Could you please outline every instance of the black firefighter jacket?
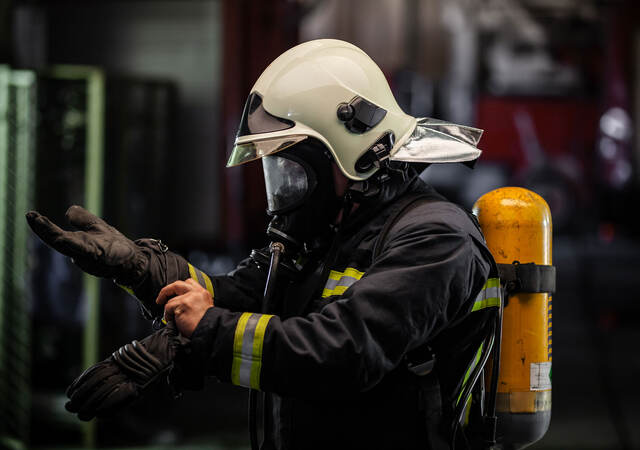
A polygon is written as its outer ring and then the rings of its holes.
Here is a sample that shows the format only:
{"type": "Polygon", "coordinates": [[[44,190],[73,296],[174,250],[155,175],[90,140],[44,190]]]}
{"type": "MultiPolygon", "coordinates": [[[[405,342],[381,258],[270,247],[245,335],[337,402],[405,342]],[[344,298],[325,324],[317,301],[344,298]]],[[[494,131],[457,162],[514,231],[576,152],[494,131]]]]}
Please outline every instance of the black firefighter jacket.
{"type": "Polygon", "coordinates": [[[409,185],[389,187],[375,203],[361,205],[338,234],[334,253],[321,256],[307,274],[296,280],[279,277],[274,311],[263,313],[261,303],[268,268],[249,257],[228,275],[210,277],[175,255],[179,278],[193,277],[213,293],[215,306],[208,310],[193,333],[191,358],[199,359],[194,367],[221,380],[267,392],[267,437],[277,449],[386,449],[390,450],[442,448],[448,440],[451,410],[469,362],[474,358],[489,315],[471,311],[493,265],[482,235],[472,218],[461,208],[447,201],[416,177],[409,185]],[[440,387],[439,398],[424,398],[414,375],[406,369],[414,354],[424,355],[426,347],[436,355],[435,373],[440,387]],[[374,259],[372,253],[381,231],[392,215],[399,215],[395,205],[407,195],[424,195],[391,226],[374,259]],[[431,406],[439,410],[442,417],[425,415],[431,406]],[[426,420],[442,422],[426,424],[426,420]]]}

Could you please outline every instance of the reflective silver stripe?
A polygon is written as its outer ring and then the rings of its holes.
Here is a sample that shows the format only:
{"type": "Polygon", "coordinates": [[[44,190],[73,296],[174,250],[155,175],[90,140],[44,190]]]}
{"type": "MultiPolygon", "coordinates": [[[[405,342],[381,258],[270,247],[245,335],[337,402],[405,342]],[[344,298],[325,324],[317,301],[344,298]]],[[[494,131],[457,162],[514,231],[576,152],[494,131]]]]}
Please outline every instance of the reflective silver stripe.
{"type": "Polygon", "coordinates": [[[260,389],[260,379],[262,363],[262,353],[267,324],[273,316],[266,314],[256,314],[247,312],[242,314],[238,320],[235,331],[233,347],[233,355],[231,373],[231,380],[233,384],[249,387],[256,389],[260,389]]]}
{"type": "Polygon", "coordinates": [[[478,295],[476,298],[476,302],[484,300],[488,298],[497,298],[499,295],[499,288],[497,287],[491,287],[489,288],[483,289],[478,295]]]}
{"type": "Polygon", "coordinates": [[[341,295],[351,286],[357,281],[361,279],[364,274],[365,273],[351,267],[348,267],[342,272],[331,270],[322,293],[323,298],[335,295],[341,295]]]}
{"type": "Polygon", "coordinates": [[[256,326],[260,316],[257,314],[253,314],[249,318],[246,324],[242,342],[241,359],[239,374],[239,385],[247,387],[251,387],[251,368],[253,360],[253,345],[256,326]]]}
{"type": "Polygon", "coordinates": [[[137,298],[132,288],[121,284],[116,283],[117,287],[118,286],[132,296],[137,298]]]}
{"type": "Polygon", "coordinates": [[[328,279],[326,284],[324,288],[330,290],[332,290],[338,286],[342,286],[349,287],[358,280],[357,278],[344,275],[338,280],[328,279]]]}
{"type": "Polygon", "coordinates": [[[203,287],[206,288],[206,285],[204,279],[200,270],[196,269],[195,272],[197,279],[198,283],[203,287]]]}
{"type": "Polygon", "coordinates": [[[190,277],[195,280],[204,288],[214,297],[213,286],[211,280],[206,273],[203,272],[196,268],[188,262],[188,266],[190,277]]]}
{"type": "Polygon", "coordinates": [[[491,307],[499,307],[501,302],[500,299],[501,294],[500,289],[500,280],[497,278],[489,278],[482,289],[478,294],[472,308],[472,312],[491,307]]]}

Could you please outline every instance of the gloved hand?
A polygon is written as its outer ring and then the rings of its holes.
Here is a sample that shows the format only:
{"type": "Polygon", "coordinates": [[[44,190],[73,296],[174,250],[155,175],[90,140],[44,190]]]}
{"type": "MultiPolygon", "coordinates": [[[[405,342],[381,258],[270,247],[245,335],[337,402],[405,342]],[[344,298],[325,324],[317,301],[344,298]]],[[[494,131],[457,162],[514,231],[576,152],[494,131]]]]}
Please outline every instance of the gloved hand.
{"type": "Polygon", "coordinates": [[[80,206],[74,205],[67,210],[66,217],[69,223],[81,231],[64,231],[44,216],[35,211],[31,211],[26,214],[27,221],[34,232],[47,244],[59,252],[72,258],[76,265],[86,272],[96,276],[115,279],[117,283],[130,287],[136,285],[148,271],[150,252],[148,248],[137,244],[130,240],[116,229],[80,206]]]}
{"type": "Polygon", "coordinates": [[[79,419],[87,421],[95,417],[106,417],[118,412],[143,394],[145,390],[171,371],[175,359],[180,349],[188,345],[189,340],[179,334],[173,322],[169,322],[167,326],[140,341],[135,341],[120,348],[107,359],[88,368],[70,385],[66,392],[69,399],[65,406],[68,411],[78,414],[79,419]]]}

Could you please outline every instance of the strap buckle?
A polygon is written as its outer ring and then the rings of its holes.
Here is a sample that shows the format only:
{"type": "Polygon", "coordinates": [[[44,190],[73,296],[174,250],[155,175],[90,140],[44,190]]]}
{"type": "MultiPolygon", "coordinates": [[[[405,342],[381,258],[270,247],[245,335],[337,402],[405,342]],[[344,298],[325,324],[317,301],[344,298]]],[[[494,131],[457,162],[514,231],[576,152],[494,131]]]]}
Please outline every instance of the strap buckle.
{"type": "Polygon", "coordinates": [[[160,239],[152,239],[154,242],[158,247],[161,252],[161,253],[165,253],[169,250],[167,245],[163,243],[160,239]]]}
{"type": "Polygon", "coordinates": [[[520,292],[527,293],[546,293],[553,294],[556,289],[556,270],[555,266],[549,265],[540,265],[533,263],[527,263],[523,264],[515,260],[512,264],[497,264],[499,272],[499,277],[505,286],[507,293],[511,294],[520,292]]]}
{"type": "Polygon", "coordinates": [[[378,168],[382,165],[384,165],[386,160],[388,160],[390,153],[390,151],[388,147],[382,143],[377,143],[370,149],[375,155],[377,159],[373,161],[374,166],[378,167],[378,168]]]}
{"type": "Polygon", "coordinates": [[[424,362],[418,363],[409,362],[407,366],[408,370],[415,375],[419,377],[425,376],[431,373],[435,367],[436,357],[432,352],[430,359],[424,362]]]}

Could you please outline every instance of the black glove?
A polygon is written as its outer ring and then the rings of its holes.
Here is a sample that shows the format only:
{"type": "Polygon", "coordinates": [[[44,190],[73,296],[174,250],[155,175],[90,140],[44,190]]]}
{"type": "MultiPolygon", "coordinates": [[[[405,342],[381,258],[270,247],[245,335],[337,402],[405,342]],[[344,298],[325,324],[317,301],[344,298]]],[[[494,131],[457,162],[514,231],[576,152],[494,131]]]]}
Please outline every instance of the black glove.
{"type": "Polygon", "coordinates": [[[140,341],[135,341],[120,348],[107,359],[88,368],[70,385],[66,392],[69,399],[65,406],[68,411],[78,414],[79,419],[87,421],[95,417],[106,417],[118,412],[143,394],[145,390],[170,372],[173,367],[175,358],[181,350],[188,346],[189,340],[178,333],[174,323],[170,322],[166,327],[140,341]]]}
{"type": "Polygon", "coordinates": [[[79,206],[74,205],[67,210],[66,217],[69,223],[81,231],[64,231],[44,216],[35,211],[31,211],[26,214],[27,221],[34,232],[47,244],[59,252],[72,258],[76,265],[86,272],[96,276],[115,279],[117,283],[130,287],[137,285],[148,271],[151,250],[147,247],[138,245],[101,219],[79,206]]]}

